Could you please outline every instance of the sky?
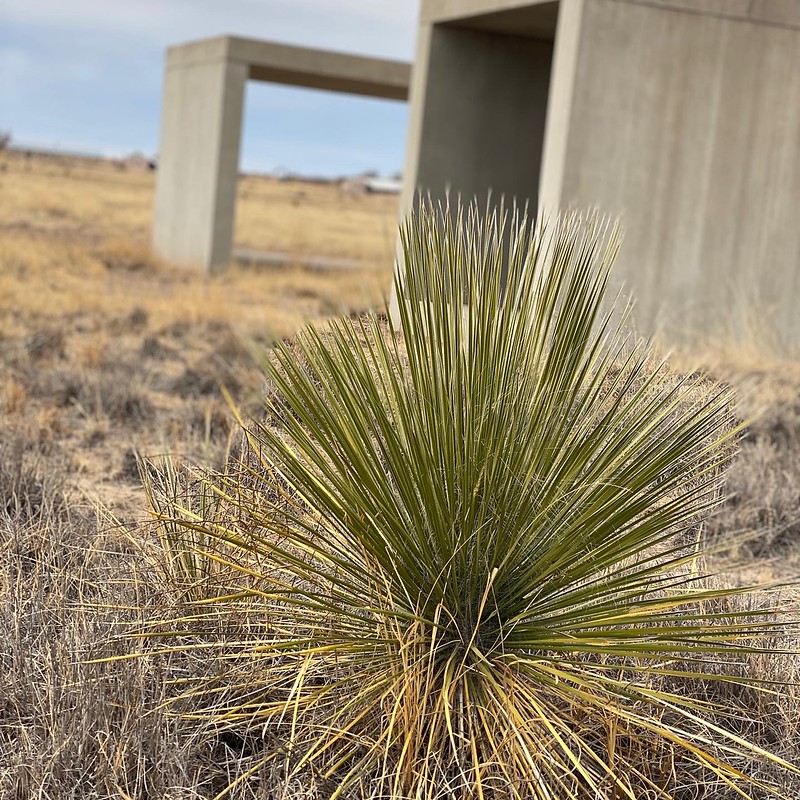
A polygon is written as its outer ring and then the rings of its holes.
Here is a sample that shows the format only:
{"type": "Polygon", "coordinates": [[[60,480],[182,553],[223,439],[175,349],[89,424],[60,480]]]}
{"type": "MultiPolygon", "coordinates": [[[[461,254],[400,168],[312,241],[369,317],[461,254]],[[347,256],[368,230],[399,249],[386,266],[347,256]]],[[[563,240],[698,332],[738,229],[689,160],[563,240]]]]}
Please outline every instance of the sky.
{"type": "MultiPolygon", "coordinates": [[[[226,34],[407,61],[413,60],[419,0],[0,0],[0,132],[10,132],[13,145],[54,148],[118,157],[137,151],[154,156],[157,152],[164,53],[169,45],[226,34]]],[[[250,172],[290,172],[308,175],[351,175],[373,169],[386,176],[402,169],[408,109],[404,103],[250,81],[247,85],[240,169],[250,172]]]]}

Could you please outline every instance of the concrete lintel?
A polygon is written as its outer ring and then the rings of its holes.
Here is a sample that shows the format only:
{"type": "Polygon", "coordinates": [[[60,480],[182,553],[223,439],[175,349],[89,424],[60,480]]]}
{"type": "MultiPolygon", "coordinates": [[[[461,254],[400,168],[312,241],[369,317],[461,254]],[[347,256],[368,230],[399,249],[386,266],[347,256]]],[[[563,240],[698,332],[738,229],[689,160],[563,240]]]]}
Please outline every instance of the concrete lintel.
{"type": "Polygon", "coordinates": [[[422,0],[420,12],[420,21],[424,23],[437,23],[487,14],[522,8],[541,3],[548,2],[548,0],[422,0]]]}
{"type": "Polygon", "coordinates": [[[411,75],[411,65],[406,62],[359,56],[231,36],[224,36],[171,47],[167,52],[167,69],[179,69],[195,63],[207,61],[229,61],[248,65],[249,79],[394,100],[407,100],[411,75]]]}
{"type": "Polygon", "coordinates": [[[489,31],[495,33],[554,40],[558,13],[559,0],[423,0],[421,11],[421,24],[451,24],[460,27],[489,31]]]}

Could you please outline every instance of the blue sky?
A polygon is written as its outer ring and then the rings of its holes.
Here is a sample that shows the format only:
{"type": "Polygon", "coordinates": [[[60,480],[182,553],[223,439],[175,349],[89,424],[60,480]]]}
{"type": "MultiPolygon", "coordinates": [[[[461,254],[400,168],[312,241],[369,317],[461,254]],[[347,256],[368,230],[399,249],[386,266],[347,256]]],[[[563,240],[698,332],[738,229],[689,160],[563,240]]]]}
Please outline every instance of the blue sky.
{"type": "MultiPolygon", "coordinates": [[[[419,0],[0,0],[0,131],[11,131],[13,142],[120,156],[137,150],[151,155],[157,152],[164,50],[169,45],[227,33],[294,44],[411,61],[413,54],[419,0]]],[[[307,174],[344,175],[375,169],[386,175],[402,168],[407,118],[407,104],[268,84],[248,82],[242,148],[242,169],[249,171],[287,170],[307,174]]]]}

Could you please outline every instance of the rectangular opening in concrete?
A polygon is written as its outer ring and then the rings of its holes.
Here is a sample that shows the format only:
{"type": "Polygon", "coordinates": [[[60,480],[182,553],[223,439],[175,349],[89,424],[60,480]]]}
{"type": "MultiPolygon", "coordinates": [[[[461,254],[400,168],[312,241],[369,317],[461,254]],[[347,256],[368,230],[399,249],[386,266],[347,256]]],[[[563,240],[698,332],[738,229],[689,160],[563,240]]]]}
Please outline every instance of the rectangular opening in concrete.
{"type": "Polygon", "coordinates": [[[399,203],[399,196],[387,197],[385,202],[371,202],[367,195],[378,192],[399,195],[403,156],[402,137],[407,125],[408,105],[397,101],[322,90],[249,81],[245,93],[241,152],[242,174],[238,183],[233,242],[233,259],[254,264],[357,265],[374,250],[367,246],[362,253],[358,241],[386,240],[384,268],[390,268],[394,254],[394,231],[385,230],[384,218],[370,213],[369,208],[399,203]],[[314,199],[338,207],[342,226],[331,231],[330,251],[318,252],[309,249],[311,219],[302,209],[314,199]],[[325,143],[319,143],[319,130],[325,130],[325,143]]]}
{"type": "Polygon", "coordinates": [[[495,201],[501,198],[527,204],[535,212],[538,197],[554,45],[559,2],[545,2],[522,7],[433,22],[427,68],[427,86],[422,115],[423,123],[417,173],[417,187],[438,197],[446,193],[485,204],[488,186],[495,201]]]}
{"type": "Polygon", "coordinates": [[[277,176],[295,175],[333,179],[358,176],[373,170],[385,175],[402,173],[404,136],[408,115],[408,104],[397,101],[261,82],[249,81],[246,87],[241,150],[242,171],[273,174],[277,176]],[[320,141],[320,130],[325,132],[324,141],[320,141]]]}

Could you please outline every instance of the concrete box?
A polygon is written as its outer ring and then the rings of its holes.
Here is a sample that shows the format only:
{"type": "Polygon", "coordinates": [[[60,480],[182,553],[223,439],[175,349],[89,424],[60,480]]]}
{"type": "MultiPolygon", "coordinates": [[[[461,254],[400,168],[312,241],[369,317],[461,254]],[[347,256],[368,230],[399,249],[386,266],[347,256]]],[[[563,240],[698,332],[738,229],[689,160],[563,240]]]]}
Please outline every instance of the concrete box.
{"type": "Polygon", "coordinates": [[[635,299],[634,321],[642,333],[665,332],[669,338],[715,332],[743,332],[748,323],[760,327],[774,340],[800,342],[800,1],[784,0],[423,0],[412,84],[404,205],[408,209],[418,189],[440,197],[448,191],[484,201],[488,190],[550,212],[567,207],[595,207],[622,219],[626,233],[616,272],[635,299]]]}

